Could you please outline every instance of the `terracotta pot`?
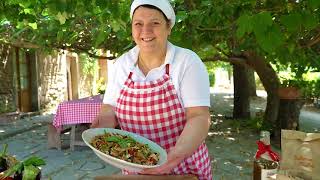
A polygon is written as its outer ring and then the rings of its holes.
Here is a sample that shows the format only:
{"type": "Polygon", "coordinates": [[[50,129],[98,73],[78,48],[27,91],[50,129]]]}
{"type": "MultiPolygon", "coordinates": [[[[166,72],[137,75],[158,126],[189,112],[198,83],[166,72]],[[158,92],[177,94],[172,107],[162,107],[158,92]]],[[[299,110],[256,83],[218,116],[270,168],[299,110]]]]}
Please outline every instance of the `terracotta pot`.
{"type": "Polygon", "coordinates": [[[299,89],[295,87],[282,87],[278,89],[278,94],[281,100],[282,99],[298,99],[301,95],[301,93],[299,89]]]}

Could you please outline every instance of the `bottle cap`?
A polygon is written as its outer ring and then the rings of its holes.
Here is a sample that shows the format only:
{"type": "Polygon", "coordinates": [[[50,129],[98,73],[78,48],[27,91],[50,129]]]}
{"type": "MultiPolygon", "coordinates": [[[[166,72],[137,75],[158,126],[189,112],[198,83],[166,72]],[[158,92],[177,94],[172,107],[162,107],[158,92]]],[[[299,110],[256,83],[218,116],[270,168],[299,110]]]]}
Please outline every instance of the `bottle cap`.
{"type": "Polygon", "coordinates": [[[270,137],[270,132],[268,131],[261,131],[260,134],[261,137],[270,137]]]}
{"type": "Polygon", "coordinates": [[[270,132],[268,131],[261,131],[260,134],[260,141],[261,141],[266,145],[270,145],[270,132]]]}

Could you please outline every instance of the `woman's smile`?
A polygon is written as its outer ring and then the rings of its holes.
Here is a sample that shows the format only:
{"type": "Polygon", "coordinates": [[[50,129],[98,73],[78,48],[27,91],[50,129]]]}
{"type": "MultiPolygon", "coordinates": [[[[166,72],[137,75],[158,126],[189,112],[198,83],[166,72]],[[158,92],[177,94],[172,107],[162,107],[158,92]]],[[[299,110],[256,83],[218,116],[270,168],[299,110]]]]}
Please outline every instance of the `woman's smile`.
{"type": "Polygon", "coordinates": [[[141,39],[145,42],[149,42],[155,39],[156,38],[143,38],[141,39]]]}

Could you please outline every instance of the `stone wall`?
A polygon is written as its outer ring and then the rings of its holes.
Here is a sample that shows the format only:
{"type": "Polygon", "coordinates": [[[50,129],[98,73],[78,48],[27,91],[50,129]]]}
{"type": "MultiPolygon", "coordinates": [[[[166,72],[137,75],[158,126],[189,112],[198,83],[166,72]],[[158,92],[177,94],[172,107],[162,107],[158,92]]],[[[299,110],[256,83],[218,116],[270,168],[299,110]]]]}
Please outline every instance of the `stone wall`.
{"type": "Polygon", "coordinates": [[[38,68],[39,76],[38,81],[39,79],[38,85],[39,85],[38,89],[40,105],[40,110],[53,113],[60,102],[61,103],[67,99],[67,90],[66,67],[66,55],[61,53],[61,54],[57,53],[57,55],[52,55],[38,54],[38,68]]]}
{"type": "Polygon", "coordinates": [[[10,47],[4,45],[0,45],[0,80],[1,78],[0,85],[0,114],[6,112],[12,112],[16,110],[15,101],[14,91],[13,62],[12,56],[10,55],[9,51],[12,50],[10,47]]]}
{"type": "MultiPolygon", "coordinates": [[[[38,98],[41,112],[51,113],[55,113],[57,106],[62,102],[68,100],[67,73],[67,57],[66,53],[61,53],[57,52],[51,56],[37,51],[36,56],[37,70],[34,71],[37,73],[38,89],[38,98]]],[[[15,64],[15,60],[14,53],[8,53],[4,46],[0,45],[0,113],[12,112],[17,110],[16,104],[17,98],[15,82],[16,78],[14,74],[15,64]]],[[[90,96],[97,94],[96,89],[96,84],[99,68],[96,68],[97,72],[91,74],[87,74],[82,71],[83,68],[81,63],[78,63],[78,74],[79,72],[78,84],[79,98],[90,96]]],[[[76,58],[78,62],[78,57],[76,57],[76,58]]]]}
{"type": "MultiPolygon", "coordinates": [[[[38,59],[39,85],[39,91],[40,109],[44,112],[55,113],[58,105],[62,102],[68,100],[67,74],[67,54],[65,53],[58,53],[54,56],[39,55],[38,59]]],[[[77,62],[78,66],[78,90],[79,98],[82,98],[94,95],[96,94],[96,86],[97,72],[92,75],[90,74],[85,74],[83,71],[83,64],[77,62]]],[[[79,57],[75,54],[70,53],[68,56],[72,56],[76,57],[72,60],[79,62],[79,57]]]]}

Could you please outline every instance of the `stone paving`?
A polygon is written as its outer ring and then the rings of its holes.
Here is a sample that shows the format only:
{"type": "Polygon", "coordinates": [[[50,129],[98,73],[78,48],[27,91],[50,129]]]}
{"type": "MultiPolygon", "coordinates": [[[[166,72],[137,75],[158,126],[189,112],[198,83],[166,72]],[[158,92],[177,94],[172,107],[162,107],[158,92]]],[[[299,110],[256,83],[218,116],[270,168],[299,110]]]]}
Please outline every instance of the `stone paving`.
{"type": "MultiPolygon", "coordinates": [[[[44,158],[47,164],[42,169],[42,179],[65,180],[71,180],[78,179],[82,180],[91,179],[98,175],[109,175],[118,173],[121,171],[105,163],[101,160],[87,147],[76,146],[75,151],[70,151],[68,146],[69,140],[69,134],[62,135],[63,148],[61,151],[54,149],[47,149],[47,123],[51,121],[52,115],[48,114],[26,118],[8,123],[0,124],[0,144],[7,143],[9,146],[9,153],[15,155],[18,160],[22,160],[32,155],[36,155],[44,158]]],[[[256,150],[256,146],[255,142],[257,139],[258,133],[254,131],[243,129],[236,123],[232,120],[227,120],[223,117],[231,115],[232,94],[228,93],[222,94],[212,94],[213,105],[212,118],[213,124],[206,142],[208,146],[211,157],[214,157],[212,162],[214,174],[214,180],[230,180],[234,179],[247,180],[251,179],[252,169],[252,162],[253,156],[256,150]]],[[[265,104],[264,99],[258,98],[253,101],[259,102],[252,106],[253,111],[258,112],[264,108],[265,104]]]]}
{"type": "Polygon", "coordinates": [[[57,179],[69,180],[78,179],[93,179],[94,176],[101,175],[111,174],[119,172],[120,170],[104,163],[97,157],[93,153],[88,147],[77,147],[75,151],[72,151],[68,148],[69,138],[68,134],[62,135],[63,149],[60,151],[56,149],[47,149],[47,121],[51,119],[51,115],[43,115],[41,116],[32,117],[31,119],[27,118],[16,121],[6,125],[0,125],[0,144],[6,143],[9,145],[8,150],[10,154],[15,155],[18,160],[22,160],[25,159],[31,155],[36,155],[45,159],[47,165],[43,166],[42,171],[42,175],[43,179],[50,179],[48,178],[57,179]]]}

